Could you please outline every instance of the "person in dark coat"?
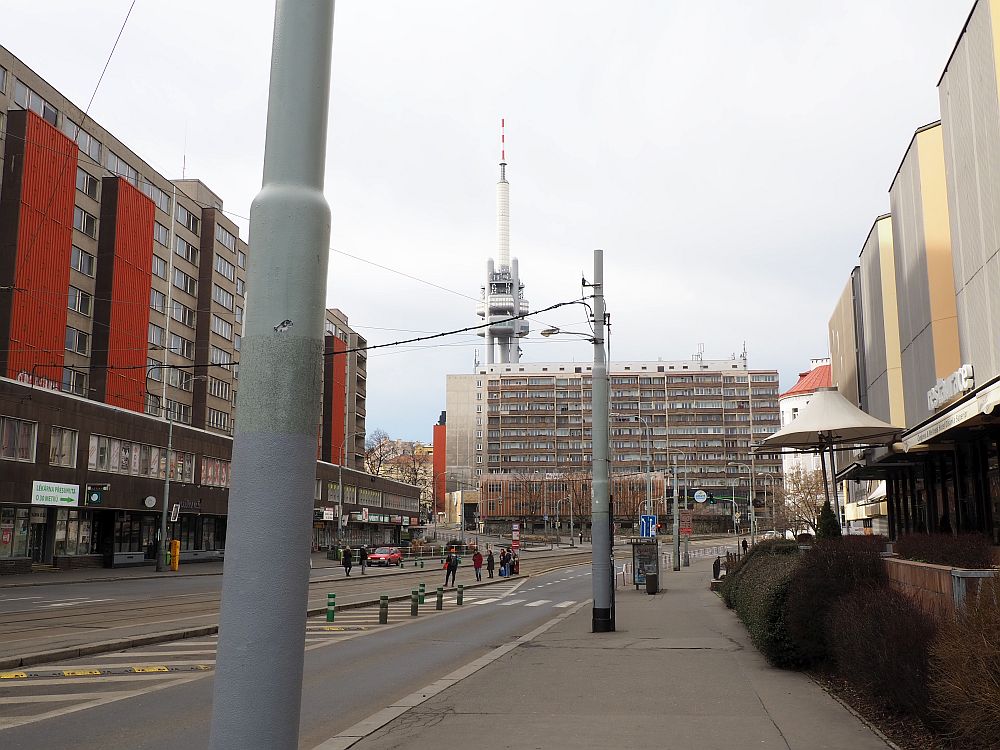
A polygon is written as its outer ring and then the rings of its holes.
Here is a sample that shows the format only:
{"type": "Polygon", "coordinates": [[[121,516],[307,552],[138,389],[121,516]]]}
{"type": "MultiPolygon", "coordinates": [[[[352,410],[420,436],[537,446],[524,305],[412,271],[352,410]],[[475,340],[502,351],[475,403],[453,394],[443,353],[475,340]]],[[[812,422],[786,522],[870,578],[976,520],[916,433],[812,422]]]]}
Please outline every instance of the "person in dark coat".
{"type": "Polygon", "coordinates": [[[350,547],[345,546],[342,558],[342,563],[347,577],[351,576],[350,575],[353,563],[352,554],[350,547]]]}
{"type": "Polygon", "coordinates": [[[494,573],[495,561],[493,551],[492,549],[489,549],[486,558],[486,566],[488,574],[488,578],[492,579],[494,577],[494,573]]]}
{"type": "Polygon", "coordinates": [[[358,551],[358,557],[361,569],[362,574],[365,574],[365,569],[367,564],[368,554],[367,548],[364,544],[358,551]]]}
{"type": "Polygon", "coordinates": [[[745,537],[742,541],[742,547],[743,553],[745,556],[748,550],[748,543],[745,537]]]}
{"type": "Polygon", "coordinates": [[[457,553],[450,553],[446,559],[446,571],[445,588],[449,585],[448,581],[451,580],[451,585],[455,585],[455,577],[459,563],[459,559],[457,553]]]}

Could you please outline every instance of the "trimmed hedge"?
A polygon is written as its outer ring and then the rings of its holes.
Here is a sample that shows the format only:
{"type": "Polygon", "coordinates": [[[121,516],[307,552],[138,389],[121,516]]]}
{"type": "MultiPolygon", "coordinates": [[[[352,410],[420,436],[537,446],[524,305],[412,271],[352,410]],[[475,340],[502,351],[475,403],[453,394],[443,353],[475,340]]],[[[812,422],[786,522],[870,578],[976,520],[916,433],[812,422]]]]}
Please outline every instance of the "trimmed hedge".
{"type": "Polygon", "coordinates": [[[985,747],[995,747],[1000,735],[1000,576],[982,580],[977,596],[968,598],[965,609],[942,624],[939,636],[930,649],[930,687],[933,703],[959,736],[969,745],[979,744],[985,747]]]}
{"type": "Polygon", "coordinates": [[[777,553],[773,554],[759,554],[749,559],[741,568],[739,581],[733,593],[734,608],[746,627],[754,643],[770,663],[777,667],[794,668],[802,664],[802,657],[787,630],[783,616],[789,583],[801,561],[798,555],[777,553]]]}
{"type": "Polygon", "coordinates": [[[878,536],[848,536],[830,539],[819,539],[803,556],[803,564],[799,566],[788,588],[785,612],[785,624],[802,657],[804,666],[819,664],[827,660],[828,654],[825,624],[831,606],[836,599],[863,585],[886,582],[886,572],[881,560],[881,553],[885,545],[885,538],[878,536]]]}
{"type": "Polygon", "coordinates": [[[989,538],[983,534],[973,533],[963,533],[955,535],[944,533],[924,534],[919,533],[902,536],[894,543],[893,550],[902,558],[910,560],[959,568],[979,569],[992,567],[992,546],[989,538]]]}
{"type": "Polygon", "coordinates": [[[929,705],[928,676],[928,660],[930,645],[936,633],[936,623],[907,596],[883,583],[863,586],[839,598],[831,607],[826,625],[828,646],[836,671],[889,710],[903,712],[924,719],[929,705]]]}
{"type": "Polygon", "coordinates": [[[745,555],[727,569],[720,591],[721,596],[727,607],[734,608],[733,595],[739,585],[741,574],[750,561],[763,554],[768,556],[798,554],[798,543],[786,540],[766,540],[752,546],[745,555]]]}

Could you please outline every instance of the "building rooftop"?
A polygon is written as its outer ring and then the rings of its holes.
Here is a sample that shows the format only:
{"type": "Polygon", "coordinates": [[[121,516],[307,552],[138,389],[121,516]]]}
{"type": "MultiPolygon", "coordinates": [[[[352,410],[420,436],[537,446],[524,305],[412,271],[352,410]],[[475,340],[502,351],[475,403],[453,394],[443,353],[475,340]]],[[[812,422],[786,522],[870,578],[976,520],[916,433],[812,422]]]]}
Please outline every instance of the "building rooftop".
{"type": "Polygon", "coordinates": [[[831,364],[825,364],[816,367],[810,370],[799,374],[799,379],[793,387],[784,393],[779,395],[779,399],[795,395],[802,395],[815,392],[818,388],[825,387],[830,387],[832,384],[831,364]]]}

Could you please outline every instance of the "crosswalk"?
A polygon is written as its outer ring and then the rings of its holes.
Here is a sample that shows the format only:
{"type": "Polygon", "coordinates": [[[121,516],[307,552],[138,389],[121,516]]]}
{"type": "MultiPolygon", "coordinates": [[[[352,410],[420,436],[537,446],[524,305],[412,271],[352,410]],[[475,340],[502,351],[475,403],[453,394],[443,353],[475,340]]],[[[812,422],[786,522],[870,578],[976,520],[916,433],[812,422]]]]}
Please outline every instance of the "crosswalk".
{"type": "MultiPolygon", "coordinates": [[[[71,662],[0,672],[0,747],[2,743],[2,730],[32,723],[134,697],[199,679],[214,672],[218,637],[212,636],[162,643],[89,657],[71,662]]],[[[305,623],[305,647],[307,651],[325,647],[416,621],[411,615],[409,600],[389,603],[388,624],[380,624],[378,606],[336,611],[333,622],[327,622],[324,616],[308,618],[305,623]]],[[[587,575],[575,573],[531,586],[531,579],[516,579],[465,591],[463,604],[468,607],[511,606],[566,609],[578,601],[545,598],[542,594],[550,585],[587,575]]],[[[419,610],[419,620],[459,611],[456,591],[443,595],[443,611],[436,611],[436,592],[428,591],[419,610]]]]}

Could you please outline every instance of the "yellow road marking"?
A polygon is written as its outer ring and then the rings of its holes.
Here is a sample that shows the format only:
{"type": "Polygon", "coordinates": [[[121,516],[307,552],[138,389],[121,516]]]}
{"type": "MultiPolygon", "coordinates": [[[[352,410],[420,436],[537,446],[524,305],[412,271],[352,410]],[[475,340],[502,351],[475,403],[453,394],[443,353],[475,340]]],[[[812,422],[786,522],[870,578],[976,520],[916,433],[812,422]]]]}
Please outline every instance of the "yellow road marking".
{"type": "Polygon", "coordinates": [[[102,674],[102,670],[64,670],[62,672],[63,676],[93,676],[102,674]]]}
{"type": "Polygon", "coordinates": [[[0,672],[0,679],[20,679],[27,678],[27,673],[23,672],[0,672]]]}
{"type": "Polygon", "coordinates": [[[144,667],[132,667],[131,671],[135,673],[143,673],[166,672],[170,671],[167,666],[148,666],[144,667]]]}

